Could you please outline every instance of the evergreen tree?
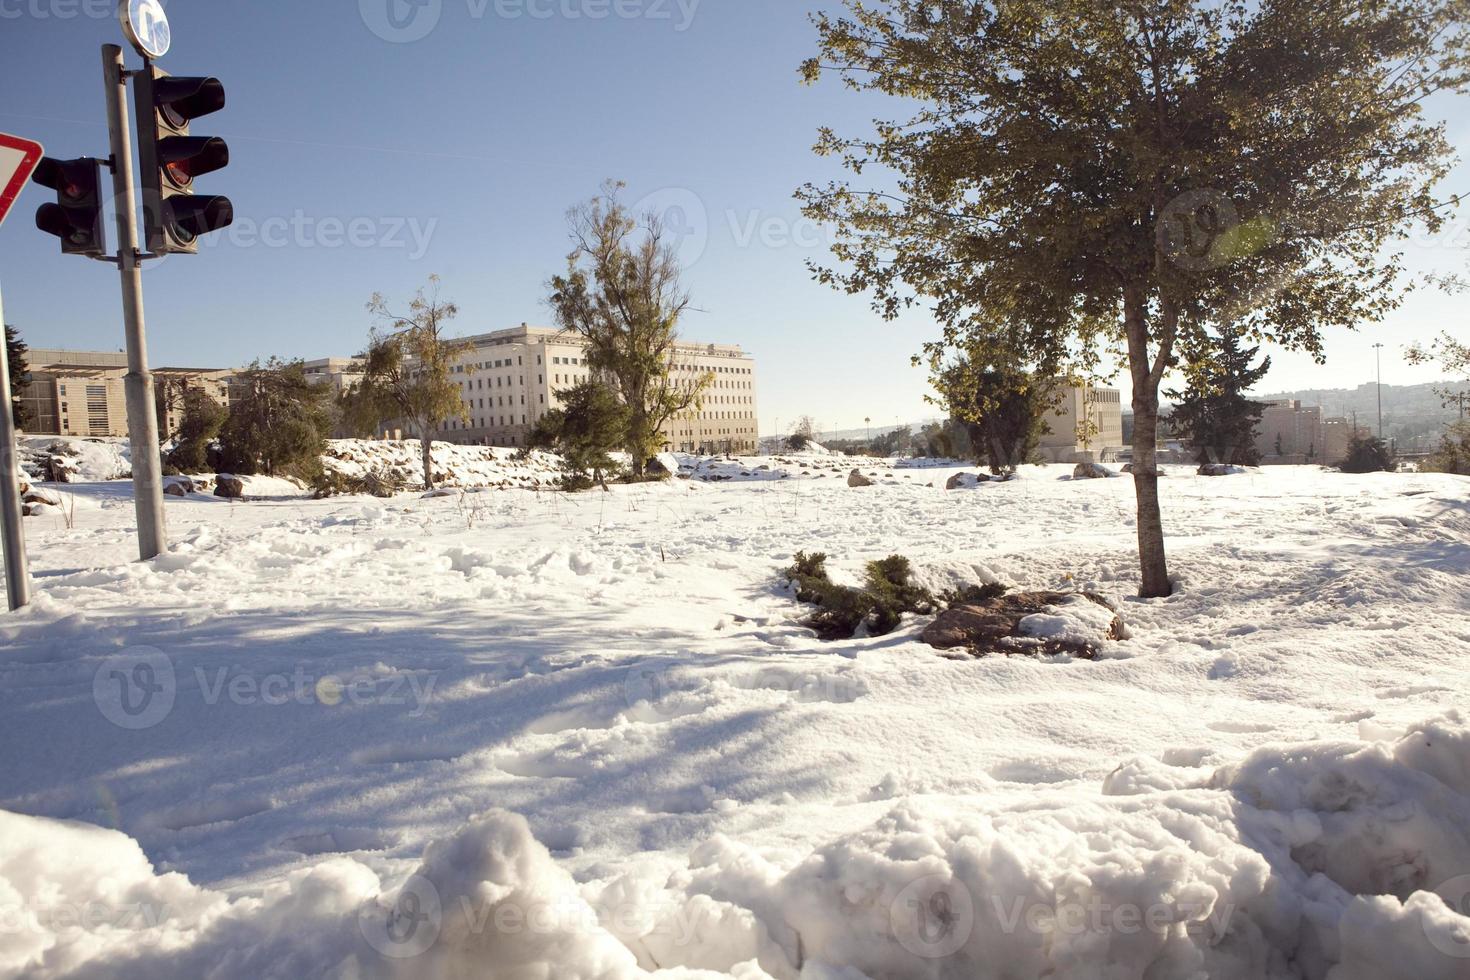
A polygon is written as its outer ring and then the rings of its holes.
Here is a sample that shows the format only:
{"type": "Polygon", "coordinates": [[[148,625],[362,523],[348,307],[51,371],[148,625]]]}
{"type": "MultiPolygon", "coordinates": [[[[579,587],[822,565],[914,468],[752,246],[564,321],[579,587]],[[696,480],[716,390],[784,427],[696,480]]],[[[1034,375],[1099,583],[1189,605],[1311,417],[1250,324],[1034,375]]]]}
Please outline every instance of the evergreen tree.
{"type": "Polygon", "coordinates": [[[431,451],[433,438],[447,420],[470,418],[460,387],[451,376],[455,359],[468,349],[466,343],[448,339],[444,334],[448,322],[458,314],[458,306],[439,299],[439,276],[431,276],[429,290],[420,289],[404,314],[393,313],[380,293],[373,296],[367,308],[382,320],[382,328],[374,328],[366,354],[362,381],[352,390],[348,420],[354,428],[362,428],[371,418],[374,429],[389,418],[402,419],[419,437],[426,490],[434,487],[431,451]]]}
{"type": "Polygon", "coordinates": [[[209,447],[219,436],[229,417],[229,411],[198,387],[187,387],[182,394],[183,409],[177,435],[179,440],[167,459],[169,466],[180,473],[191,474],[203,473],[209,466],[209,447]]]}
{"type": "Polygon", "coordinates": [[[1342,472],[1360,474],[1365,473],[1396,470],[1396,464],[1392,452],[1384,441],[1374,436],[1355,435],[1350,441],[1346,458],[1338,465],[1342,472]]]}
{"type": "Polygon", "coordinates": [[[1134,407],[1133,460],[1142,597],[1170,595],[1158,485],[1157,448],[1160,382],[1177,359],[1176,340],[1211,324],[1232,323],[1320,357],[1322,330],[1378,321],[1399,302],[1398,263],[1386,246],[1420,220],[1437,230],[1443,220],[1432,192],[1453,158],[1444,130],[1423,111],[1428,94],[1467,87],[1470,39],[1463,27],[1463,0],[1182,0],[1113,4],[1079,0],[845,0],[841,16],[815,15],[820,51],[802,67],[808,82],[834,72],[852,89],[890,96],[907,118],[878,120],[873,133],[856,137],[823,129],[816,150],[839,160],[853,178],[800,190],[806,216],[835,228],[834,265],[813,270],[818,279],[848,293],[869,293],[877,313],[892,320],[916,303],[929,305],[943,332],[930,350],[948,351],[965,342],[994,349],[993,363],[1037,366],[1107,347],[1126,354],[1134,407]]]}
{"type": "Polygon", "coordinates": [[[229,415],[220,434],[222,468],[227,472],[244,475],[257,474],[290,476],[311,482],[321,474],[321,458],[331,426],[330,387],[312,381],[305,373],[304,364],[273,358],[264,365],[256,361],[234,378],[229,415]]]}
{"type": "Polygon", "coordinates": [[[29,380],[28,345],[22,340],[15,326],[7,324],[4,326],[8,363],[8,371],[12,403],[11,408],[14,425],[20,430],[30,421],[28,412],[21,401],[22,390],[29,380]]]}
{"type": "Polygon", "coordinates": [[[562,486],[569,490],[582,490],[594,485],[607,487],[606,476],[619,467],[609,454],[623,446],[631,413],[610,387],[595,380],[588,380],[556,393],[563,407],[546,412],[538,421],[531,439],[532,446],[553,450],[562,456],[564,471],[562,486]]]}
{"type": "Polygon", "coordinates": [[[698,409],[714,377],[707,372],[696,378],[673,378],[672,373],[680,320],[691,300],[680,284],[681,269],[674,248],[668,243],[661,219],[655,214],[632,216],[619,201],[620,182],[608,182],[601,195],[571,210],[569,220],[573,248],[566,273],[550,280],[550,304],[560,327],[584,340],[589,366],[608,380],[629,410],[623,448],[630,454],[634,478],[643,478],[648,460],[662,446],[664,425],[680,413],[698,409]]]}
{"type": "Polygon", "coordinates": [[[1055,403],[1054,385],[1042,383],[1026,372],[988,367],[968,357],[961,357],[935,374],[933,382],[952,418],[967,428],[970,445],[980,461],[986,461],[995,476],[1013,475],[1017,467],[1031,458],[1048,428],[1044,417],[1047,409],[1055,403]]]}
{"type": "MultiPolygon", "coordinates": [[[[1243,393],[1259,383],[1269,371],[1271,361],[1268,356],[1259,365],[1251,366],[1259,353],[1259,346],[1242,348],[1243,331],[1226,327],[1216,336],[1202,336],[1185,345],[1187,387],[1182,391],[1170,391],[1169,397],[1181,400],[1173,414],[1173,428],[1195,450],[1199,464],[1214,463],[1258,465],[1261,456],[1256,448],[1256,431],[1266,405],[1249,400],[1243,393]]],[[[1281,438],[1277,434],[1276,453],[1281,454],[1281,438]]]]}

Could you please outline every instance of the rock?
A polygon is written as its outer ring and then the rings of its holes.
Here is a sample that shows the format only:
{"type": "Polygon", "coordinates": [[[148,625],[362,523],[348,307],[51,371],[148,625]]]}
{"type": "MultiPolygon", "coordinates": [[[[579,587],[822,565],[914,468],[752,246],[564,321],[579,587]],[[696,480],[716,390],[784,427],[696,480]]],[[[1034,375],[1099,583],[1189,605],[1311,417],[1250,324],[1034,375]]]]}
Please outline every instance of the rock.
{"type": "Polygon", "coordinates": [[[1132,474],[1134,471],[1133,465],[1131,462],[1124,465],[1121,469],[1121,473],[1126,474],[1132,474]]]}
{"type": "Polygon", "coordinates": [[[187,496],[189,491],[185,488],[184,484],[176,482],[165,483],[163,490],[164,494],[182,498],[187,496]]]}
{"type": "Polygon", "coordinates": [[[1098,463],[1088,462],[1079,462],[1075,467],[1073,473],[1073,479],[1103,479],[1118,476],[1114,472],[1098,463]]]}
{"type": "Polygon", "coordinates": [[[60,496],[51,491],[40,488],[32,488],[23,494],[22,499],[25,504],[43,504],[53,506],[60,506],[61,502],[60,496]]]}
{"type": "Polygon", "coordinates": [[[219,474],[216,479],[215,496],[228,499],[242,499],[244,495],[244,485],[242,480],[235,476],[227,474],[219,474]]]}
{"type": "Polygon", "coordinates": [[[945,486],[945,490],[951,490],[974,487],[989,481],[989,477],[983,474],[955,473],[948,479],[945,486]]]}
{"type": "MultiPolygon", "coordinates": [[[[942,613],[921,634],[921,640],[939,650],[964,650],[973,655],[1066,654],[1085,659],[1094,659],[1100,651],[1092,644],[1022,636],[1019,623],[1028,616],[1047,613],[1052,607],[1075,598],[1076,594],[1052,592],[1022,592],[1008,594],[976,604],[959,605],[942,613]]],[[[1122,620],[1114,614],[1108,638],[1121,639],[1127,634],[1122,620]]],[[[1086,599],[1112,612],[1101,597],[1088,593],[1080,593],[1086,599]]]]}
{"type": "Polygon", "coordinates": [[[873,481],[864,476],[858,469],[853,469],[847,479],[848,487],[868,487],[873,485],[873,481]]]}
{"type": "Polygon", "coordinates": [[[1229,464],[1217,463],[1204,463],[1198,468],[1197,475],[1214,477],[1219,476],[1227,476],[1240,472],[1239,468],[1233,466],[1229,464]]]}

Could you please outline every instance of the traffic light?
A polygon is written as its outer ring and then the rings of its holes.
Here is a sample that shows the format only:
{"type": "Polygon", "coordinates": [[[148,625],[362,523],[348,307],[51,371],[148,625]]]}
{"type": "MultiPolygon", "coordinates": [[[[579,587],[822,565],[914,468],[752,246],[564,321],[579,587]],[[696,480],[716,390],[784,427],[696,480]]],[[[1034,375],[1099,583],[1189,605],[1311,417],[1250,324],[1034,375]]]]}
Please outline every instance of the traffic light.
{"type": "Polygon", "coordinates": [[[57,202],[41,205],[36,214],[36,224],[39,229],[60,238],[63,254],[77,254],[97,258],[106,256],[107,250],[100,169],[102,162],[91,157],[65,161],[43,156],[32,176],[32,181],[57,191],[57,202]]]}
{"type": "Polygon", "coordinates": [[[233,222],[233,207],[228,197],[194,195],[193,182],[196,177],[227,167],[230,153],[223,138],[190,135],[190,121],[224,108],[225,91],[218,79],[207,77],[174,77],[150,64],[136,74],[134,90],[139,133],[139,155],[146,247],[152,254],[196,253],[198,236],[226,227],[233,222]]]}

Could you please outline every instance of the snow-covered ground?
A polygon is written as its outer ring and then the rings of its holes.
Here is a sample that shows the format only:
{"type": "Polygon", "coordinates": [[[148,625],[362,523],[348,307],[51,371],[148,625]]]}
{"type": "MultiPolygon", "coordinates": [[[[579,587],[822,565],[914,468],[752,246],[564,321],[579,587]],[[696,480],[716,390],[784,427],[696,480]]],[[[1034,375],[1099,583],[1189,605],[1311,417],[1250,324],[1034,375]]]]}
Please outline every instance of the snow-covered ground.
{"type": "Polygon", "coordinates": [[[1162,486],[1177,595],[1137,601],[1130,480],[1069,481],[1070,467],[1027,468],[1016,481],[945,491],[949,469],[907,473],[875,460],[876,486],[849,489],[844,474],[753,459],[696,465],[737,477],[570,495],[513,490],[438,498],[223,501],[205,497],[167,500],[171,553],[136,565],[127,484],[79,484],[73,522],[28,521],[37,601],[0,626],[0,977],[592,978],[721,976],[818,980],[913,978],[1466,978],[1470,973],[1470,734],[1470,599],[1470,480],[1436,475],[1345,475],[1292,466],[1214,479],[1173,468],[1162,486]],[[774,575],[799,550],[827,552],[838,575],[896,551],[910,557],[926,582],[1002,580],[1024,588],[1089,589],[1117,602],[1130,633],[1096,661],[947,660],[916,640],[923,618],[888,636],[822,644],[795,621],[803,613],[774,575]]]}

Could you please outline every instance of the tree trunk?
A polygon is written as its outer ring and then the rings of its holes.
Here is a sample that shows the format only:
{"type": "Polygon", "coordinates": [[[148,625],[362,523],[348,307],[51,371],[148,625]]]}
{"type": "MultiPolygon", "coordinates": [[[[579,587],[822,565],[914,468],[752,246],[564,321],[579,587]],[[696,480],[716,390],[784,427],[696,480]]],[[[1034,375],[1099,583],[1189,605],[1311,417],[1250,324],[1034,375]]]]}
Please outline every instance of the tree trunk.
{"type": "Polygon", "coordinates": [[[1168,574],[1158,490],[1157,439],[1161,366],[1167,363],[1167,351],[1161,351],[1157,363],[1151,359],[1148,347],[1148,325],[1142,289],[1130,288],[1125,290],[1125,329],[1128,340],[1130,371],[1133,382],[1132,404],[1134,411],[1133,458],[1132,462],[1137,508],[1136,522],[1141,575],[1140,597],[1160,598],[1170,596],[1173,590],[1168,574]]]}
{"type": "Polygon", "coordinates": [[[425,426],[422,430],[421,443],[422,461],[426,491],[432,491],[434,487],[431,452],[433,437],[429,428],[425,426]]]}

